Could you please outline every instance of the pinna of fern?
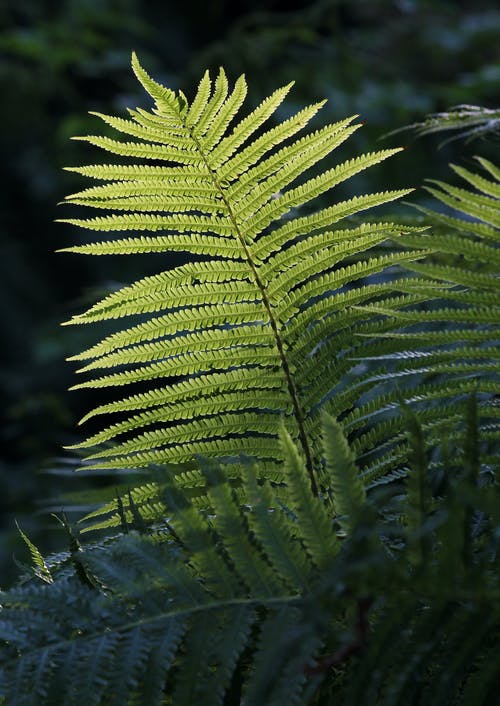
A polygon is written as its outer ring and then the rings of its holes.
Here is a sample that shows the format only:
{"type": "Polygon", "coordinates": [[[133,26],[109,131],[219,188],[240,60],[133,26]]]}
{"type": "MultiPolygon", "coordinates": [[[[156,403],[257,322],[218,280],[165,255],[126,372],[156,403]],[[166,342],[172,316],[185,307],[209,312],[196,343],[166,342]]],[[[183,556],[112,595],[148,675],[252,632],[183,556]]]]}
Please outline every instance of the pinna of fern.
{"type": "MultiPolygon", "coordinates": [[[[99,115],[108,125],[132,139],[126,141],[94,136],[82,139],[112,154],[132,159],[131,163],[95,165],[71,168],[84,176],[105,182],[70,196],[67,202],[113,213],[70,222],[90,230],[109,233],[105,240],[64,249],[94,255],[182,251],[193,258],[187,264],[146,277],[109,295],[68,323],[86,324],[132,317],[133,323],[120,328],[72,359],[86,361],[81,371],[92,377],[75,388],[133,387],[132,392],[98,407],[85,416],[119,419],[78,446],[93,451],[86,457],[90,468],[141,468],[153,463],[193,463],[197,454],[230,458],[242,451],[258,459],[273,479],[281,475],[276,439],[282,419],[303,450],[313,487],[320,449],[317,420],[324,402],[356,364],[350,359],[362,340],[354,334],[380,330],[380,319],[352,307],[373,301],[390,310],[433,297],[433,285],[416,277],[400,291],[401,274],[392,274],[395,266],[420,259],[426,251],[419,246],[383,248],[383,243],[413,230],[394,224],[368,221],[354,227],[345,218],[399,198],[411,190],[384,191],[333,203],[314,212],[292,215],[292,209],[305,205],[353,175],[395,154],[399,149],[382,150],[352,159],[309,178],[306,172],[346,140],[360,125],[349,118],[298,137],[323,104],[309,106],[281,123],[264,129],[292,86],[282,87],[231,128],[246,95],[246,80],[240,76],[231,92],[222,69],[213,84],[206,72],[192,102],[152,80],[133,55],[133,71],[156,104],[152,111],[130,110],[130,119],[99,115]],[[384,283],[372,283],[369,276],[388,270],[392,276],[384,283]],[[139,382],[151,387],[133,392],[139,382]]],[[[193,477],[179,474],[178,482],[193,483],[193,477]]],[[[348,395],[344,397],[346,410],[353,405],[348,395]]]]}
{"type": "Polygon", "coordinates": [[[333,418],[323,415],[325,472],[334,491],[331,498],[319,499],[311,490],[304,457],[284,428],[279,435],[286,485],[279,498],[269,482],[258,483],[259,470],[250,465],[244,475],[245,503],[242,507],[215,459],[202,462],[211,512],[197,510],[173,479],[161,481],[170,514],[162,532],[130,533],[104,545],[82,546],[78,560],[91,580],[83,581],[80,571],[46,561],[52,581],[46,582],[37,571],[30,582],[0,595],[0,698],[10,706],[87,703],[91,706],[107,704],[190,705],[194,703],[269,706],[289,704],[395,704],[477,706],[493,703],[500,667],[495,657],[500,627],[498,595],[498,485],[489,484],[482,463],[474,397],[470,399],[461,456],[450,455],[445,444],[441,451],[451,484],[445,499],[432,494],[432,467],[427,460],[425,434],[417,418],[407,409],[411,468],[407,495],[367,495],[343,430],[333,418]]]}

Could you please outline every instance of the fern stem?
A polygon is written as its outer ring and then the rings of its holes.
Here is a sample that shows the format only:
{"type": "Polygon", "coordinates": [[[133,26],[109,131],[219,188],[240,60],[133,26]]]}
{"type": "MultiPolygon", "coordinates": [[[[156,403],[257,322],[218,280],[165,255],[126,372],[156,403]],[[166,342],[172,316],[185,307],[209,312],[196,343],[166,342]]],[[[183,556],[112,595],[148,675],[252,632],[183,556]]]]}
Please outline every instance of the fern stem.
{"type": "Polygon", "coordinates": [[[215,170],[211,166],[200,142],[194,134],[192,128],[186,125],[192,139],[195,144],[212,179],[213,183],[226,207],[231,221],[246,258],[256,284],[260,291],[263,303],[267,313],[279,355],[282,369],[290,396],[297,425],[300,444],[304,453],[306,468],[309,476],[312,492],[318,496],[318,487],[315,476],[312,454],[305,429],[305,421],[303,411],[301,407],[296,386],[286,355],[279,331],[278,323],[274,314],[271,303],[267,295],[266,288],[257,270],[243,234],[215,170]]]}
{"type": "MultiPolygon", "coordinates": [[[[256,607],[278,606],[299,603],[304,599],[300,593],[293,595],[271,596],[254,596],[221,600],[214,600],[210,602],[200,603],[189,607],[169,610],[138,618],[115,626],[111,626],[104,623],[101,630],[86,634],[82,637],[90,642],[100,637],[104,634],[108,635],[115,633],[122,635],[136,628],[143,627],[166,620],[188,618],[196,614],[241,606],[256,607]]],[[[67,639],[51,643],[50,647],[63,652],[66,648],[75,647],[75,636],[67,639]]],[[[30,650],[30,656],[35,657],[38,653],[43,654],[47,649],[46,644],[30,650]]],[[[1,701],[0,706],[4,706],[1,701]]]]}

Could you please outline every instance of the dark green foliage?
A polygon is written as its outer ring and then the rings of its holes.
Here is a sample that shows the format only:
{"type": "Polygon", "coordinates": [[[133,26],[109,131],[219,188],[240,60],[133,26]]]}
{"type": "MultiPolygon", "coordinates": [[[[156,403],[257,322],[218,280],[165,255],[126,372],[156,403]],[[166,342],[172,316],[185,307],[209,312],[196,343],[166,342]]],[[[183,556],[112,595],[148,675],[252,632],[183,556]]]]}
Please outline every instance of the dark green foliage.
{"type": "MultiPolygon", "coordinates": [[[[52,567],[54,582],[48,584],[37,578],[1,595],[0,638],[5,643],[0,658],[0,690],[9,705],[116,704],[239,704],[241,700],[251,706],[291,704],[436,704],[462,706],[495,704],[500,668],[496,655],[500,628],[498,550],[500,521],[498,484],[490,481],[478,447],[473,397],[462,446],[464,463],[457,457],[446,467],[450,485],[447,497],[432,496],[432,468],[426,461],[424,434],[417,419],[410,414],[411,478],[408,496],[376,492],[361,499],[356,475],[345,474],[341,495],[361,500],[350,529],[341,541],[335,535],[335,524],[325,525],[325,506],[310,490],[305,463],[283,430],[286,487],[275,492],[268,483],[257,484],[256,469],[248,465],[245,483],[246,504],[242,507],[215,461],[203,463],[211,514],[195,509],[171,480],[165,479],[165,502],[171,509],[167,531],[138,535],[134,530],[110,543],[82,547],[81,560],[86,572],[94,577],[92,587],[62,561],[52,567]],[[416,561],[415,547],[425,544],[429,550],[416,561]]],[[[325,418],[325,447],[349,455],[345,439],[334,421],[325,418]]]]}
{"type": "Polygon", "coordinates": [[[480,464],[481,455],[477,447],[476,402],[472,396],[468,403],[469,415],[461,448],[453,460],[445,461],[450,485],[445,498],[432,496],[432,478],[437,469],[427,462],[422,430],[416,417],[409,418],[413,462],[406,504],[407,527],[404,549],[394,549],[397,557],[388,574],[381,576],[381,586],[391,586],[395,591],[388,590],[375,606],[370,636],[365,649],[349,668],[344,703],[359,706],[368,703],[390,705],[407,703],[464,705],[498,703],[500,667],[496,654],[499,646],[500,631],[498,551],[499,483],[491,480],[490,467],[480,464]],[[480,473],[472,477],[468,469],[471,462],[480,473]]]}
{"type": "MultiPolygon", "coordinates": [[[[165,499],[172,511],[169,523],[175,533],[173,542],[168,534],[144,536],[129,532],[107,547],[95,546],[82,553],[83,566],[95,578],[93,588],[83,581],[77,571],[54,582],[52,592],[43,591],[37,582],[3,595],[0,636],[10,644],[3,665],[0,692],[8,694],[8,704],[27,703],[28,698],[39,704],[51,704],[51,694],[59,694],[57,703],[130,703],[163,704],[165,683],[177,704],[222,703],[237,668],[241,670],[240,657],[247,664],[244,690],[247,704],[282,703],[283,697],[296,704],[306,680],[304,669],[321,644],[321,632],[308,622],[304,601],[318,590],[324,591],[318,580],[331,562],[328,535],[320,543],[309,528],[322,518],[322,503],[311,495],[303,462],[285,463],[291,489],[287,513],[264,504],[273,496],[269,486],[260,490],[251,467],[247,474],[248,496],[255,502],[243,511],[215,463],[205,466],[209,501],[214,515],[209,518],[193,509],[172,482],[166,482],[165,499]],[[73,598],[67,611],[53,603],[60,591],[73,598]],[[30,628],[28,633],[13,634],[17,620],[30,628]],[[303,535],[302,550],[296,540],[303,535]]],[[[336,544],[332,527],[321,526],[336,544]]]]}

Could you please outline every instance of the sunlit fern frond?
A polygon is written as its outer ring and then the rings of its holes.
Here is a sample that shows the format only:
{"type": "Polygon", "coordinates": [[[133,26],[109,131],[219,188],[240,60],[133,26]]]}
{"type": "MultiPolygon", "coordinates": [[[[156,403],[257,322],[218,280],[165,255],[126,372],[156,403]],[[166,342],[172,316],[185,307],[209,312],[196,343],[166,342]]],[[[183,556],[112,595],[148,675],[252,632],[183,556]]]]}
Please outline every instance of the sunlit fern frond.
{"type": "MultiPolygon", "coordinates": [[[[272,478],[280,479],[276,438],[283,417],[289,433],[301,444],[312,482],[320,448],[308,430],[317,426],[321,407],[355,365],[347,355],[361,342],[354,333],[380,330],[380,320],[351,307],[376,300],[390,310],[433,297],[434,290],[416,277],[401,295],[399,264],[416,261],[426,252],[417,245],[402,248],[393,243],[413,229],[382,222],[350,224],[348,217],[399,198],[410,190],[384,191],[336,201],[318,210],[297,210],[350,177],[398,152],[397,148],[366,154],[318,173],[309,171],[360,127],[349,118],[298,137],[323,104],[318,102],[270,128],[266,126],[292,85],[277,90],[246,117],[233,124],[246,95],[246,80],[240,76],[231,92],[222,69],[213,84],[207,72],[192,103],[152,80],[133,56],[133,69],[155,104],[153,111],[131,110],[129,120],[101,115],[103,120],[127,138],[123,141],[102,137],[80,138],[115,155],[133,158],[133,163],[79,167],[72,171],[105,182],[67,198],[74,205],[113,211],[110,215],[68,222],[95,231],[108,233],[104,239],[65,250],[96,255],[181,251],[193,258],[187,264],[144,278],[111,294],[69,322],[79,324],[133,319],[73,359],[86,362],[81,371],[92,376],[75,388],[131,388],[131,392],[94,409],[87,416],[119,419],[78,446],[91,449],[89,468],[140,468],[153,463],[192,463],[197,454],[230,458],[242,452],[259,459],[272,478]],[[383,284],[373,279],[385,271],[383,284]]],[[[179,474],[179,482],[192,483],[194,478],[179,474]]]]}

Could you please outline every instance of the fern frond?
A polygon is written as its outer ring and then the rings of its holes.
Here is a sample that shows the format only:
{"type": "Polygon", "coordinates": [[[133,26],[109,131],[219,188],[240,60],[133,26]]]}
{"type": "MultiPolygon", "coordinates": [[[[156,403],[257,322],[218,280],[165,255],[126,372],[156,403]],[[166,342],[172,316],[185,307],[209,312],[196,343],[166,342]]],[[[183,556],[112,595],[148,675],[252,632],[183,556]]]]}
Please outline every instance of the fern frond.
{"type": "MultiPolygon", "coordinates": [[[[249,168],[256,164],[275,147],[294,135],[304,127],[324,105],[326,100],[305,108],[284,122],[270,129],[241,151],[233,156],[225,163],[221,164],[219,173],[221,180],[232,182],[239,176],[245,174],[249,168]]],[[[275,157],[271,163],[267,161],[266,172],[260,167],[259,175],[264,174],[270,175],[275,165],[285,162],[302,150],[310,143],[310,138],[303,138],[296,143],[284,149],[280,154],[279,159],[275,157]]],[[[355,118],[352,118],[336,125],[338,129],[355,118]]],[[[248,179],[244,177],[244,183],[248,183],[248,179]]]]}
{"type": "Polygon", "coordinates": [[[249,683],[244,702],[252,706],[264,703],[274,706],[279,706],[285,702],[298,706],[301,702],[301,697],[307,678],[304,672],[307,665],[312,662],[311,655],[315,654],[321,645],[321,641],[314,635],[314,630],[303,624],[297,629],[298,612],[282,609],[273,612],[262,625],[260,635],[258,652],[256,657],[255,670],[249,683]]]}
{"type": "Polygon", "coordinates": [[[500,181],[500,169],[494,164],[490,161],[486,159],[479,156],[474,157],[488,173],[493,176],[496,181],[500,181]]]}
{"type": "MultiPolygon", "coordinates": [[[[63,250],[97,255],[179,251],[203,258],[140,280],[111,294],[68,323],[81,324],[131,317],[141,318],[109,335],[73,359],[88,361],[80,372],[92,375],[74,389],[126,386],[161,379],[156,389],[129,395],[98,407],[83,418],[118,412],[124,417],[80,445],[94,448],[88,468],[110,468],[117,464],[140,468],[150,463],[192,463],[197,454],[232,456],[241,450],[277,466],[281,461],[277,442],[282,416],[293,441],[298,439],[312,486],[319,453],[308,441],[307,427],[318,417],[322,401],[337,386],[338,374],[325,366],[322,395],[311,398],[311,379],[302,376],[302,366],[334,331],[320,325],[312,338],[307,326],[324,321],[329,305],[347,314],[352,303],[375,301],[384,288],[367,281],[369,277],[423,257],[428,248],[399,246],[382,255],[371,255],[389,239],[420,231],[386,222],[347,227],[345,219],[367,209],[394,201],[412,190],[404,189],[357,196],[304,215],[293,211],[332,191],[348,178],[398,153],[398,148],[364,154],[311,177],[307,172],[361,127],[352,117],[299,136],[324,103],[313,104],[278,124],[267,127],[292,85],[278,89],[244,118],[238,116],[246,94],[246,80],[240,76],[232,90],[222,69],[213,84],[208,73],[203,75],[191,105],[183,94],[161,86],[144,71],[134,54],[132,69],[155,104],[154,110],[131,110],[127,119],[98,114],[119,138],[87,136],[90,145],[136,161],[116,166],[106,164],[69,168],[102,183],[69,196],[67,203],[110,211],[109,215],[63,220],[86,229],[110,233],[109,238],[63,250]],[[165,165],[138,163],[140,159],[166,161],[165,165]],[[304,312],[311,314],[306,325],[304,312]]],[[[346,351],[359,344],[353,333],[344,337],[346,351]]],[[[404,300],[396,297],[389,304],[399,309],[404,300]]]]}
{"type": "Polygon", "coordinates": [[[178,235],[151,237],[144,236],[136,238],[127,238],[110,241],[100,241],[88,244],[59,249],[58,252],[68,252],[93,255],[126,255],[142,253],[150,253],[170,251],[177,252],[184,252],[189,251],[196,255],[223,256],[229,259],[240,260],[240,250],[228,238],[226,243],[214,236],[200,236],[198,232],[190,235],[178,235]]]}
{"type": "Polygon", "coordinates": [[[250,511],[247,516],[249,528],[257,539],[265,548],[267,558],[288,586],[301,586],[305,588],[310,572],[310,567],[304,554],[295,541],[288,525],[276,507],[276,501],[268,485],[258,486],[257,481],[256,469],[251,467],[246,470],[244,478],[245,497],[250,506],[250,511]]]}
{"type": "Polygon", "coordinates": [[[255,554],[242,516],[240,508],[227,484],[220,475],[220,469],[207,463],[203,469],[204,473],[208,480],[208,498],[209,504],[215,515],[212,522],[215,530],[224,540],[224,545],[232,561],[235,570],[249,590],[257,595],[268,596],[275,594],[277,590],[283,589],[283,584],[279,576],[274,573],[263,558],[255,554]]]}
{"type": "Polygon", "coordinates": [[[290,500],[290,509],[295,515],[307,518],[297,530],[306,550],[316,565],[325,570],[339,549],[331,530],[331,521],[325,509],[319,500],[311,497],[309,486],[306,480],[307,476],[307,471],[304,460],[287,431],[283,428],[280,435],[280,442],[284,458],[285,475],[287,482],[290,500]]]}
{"type": "MultiPolygon", "coordinates": [[[[493,181],[455,164],[450,164],[451,169],[479,191],[496,198],[500,198],[500,185],[494,181],[493,181]]],[[[485,160],[483,165],[487,170],[489,165],[492,170],[492,175],[495,176],[495,169],[493,165],[485,160]]],[[[496,169],[497,176],[497,180],[500,180],[500,171],[496,169]]]]}
{"type": "Polygon", "coordinates": [[[253,251],[254,256],[262,260],[269,258],[273,252],[280,250],[289,242],[307,234],[312,234],[316,231],[330,226],[361,211],[393,201],[411,193],[412,189],[384,192],[363,196],[355,197],[319,211],[311,215],[296,218],[269,234],[264,234],[258,241],[253,251]]]}
{"type": "Polygon", "coordinates": [[[495,200],[489,197],[479,197],[475,195],[468,194],[467,191],[456,189],[449,185],[438,182],[441,190],[436,189],[426,186],[426,190],[437,198],[443,203],[453,209],[464,210],[471,216],[480,220],[487,224],[496,228],[500,227],[500,219],[498,216],[498,208],[495,210],[495,200]],[[463,198],[465,193],[468,198],[463,198]]]}
{"type": "MultiPolygon", "coordinates": [[[[421,239],[441,254],[423,262],[409,263],[407,267],[419,276],[443,282],[446,286],[433,306],[423,311],[421,307],[389,309],[378,303],[359,307],[364,311],[383,315],[400,322],[400,332],[373,332],[373,338],[384,340],[385,344],[373,357],[368,353],[367,358],[388,365],[389,360],[395,361],[390,373],[392,378],[412,377],[418,381],[425,375],[439,376],[436,391],[444,383],[443,393],[454,379],[456,400],[470,389],[470,382],[474,380],[478,390],[485,390],[489,404],[482,410],[485,415],[494,415],[494,410],[490,407],[495,384],[500,368],[494,345],[498,337],[500,318],[498,299],[500,283],[498,276],[498,244],[500,220],[499,198],[492,186],[500,181],[493,165],[479,160],[493,178],[488,180],[469,171],[454,167],[454,171],[468,181],[479,193],[437,182],[439,189],[427,189],[444,204],[462,212],[466,218],[452,218],[424,209],[427,214],[447,226],[447,231],[426,233],[421,239]],[[404,349],[404,345],[412,346],[411,352],[404,349]]],[[[409,246],[416,243],[414,235],[409,233],[400,239],[409,246]]],[[[374,409],[378,403],[384,409],[383,397],[373,397],[374,409]]],[[[367,341],[364,351],[368,352],[370,348],[369,338],[363,333],[367,341]]],[[[377,435],[370,440],[374,443],[383,437],[377,435]]],[[[355,411],[362,419],[367,407],[364,411],[355,411]]],[[[430,392],[435,382],[427,388],[430,392]]],[[[444,409],[442,419],[447,419],[444,409]]]]}
{"type": "Polygon", "coordinates": [[[52,583],[53,581],[52,575],[50,569],[39,550],[36,546],[22,530],[16,521],[16,524],[18,531],[28,548],[31,557],[32,565],[32,570],[35,576],[48,583],[52,583]]]}

